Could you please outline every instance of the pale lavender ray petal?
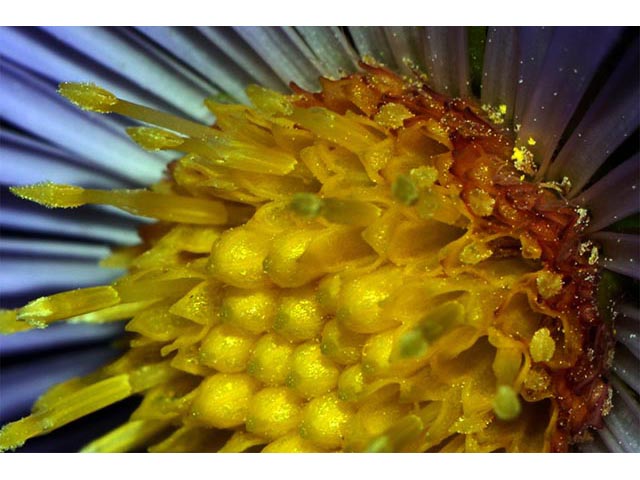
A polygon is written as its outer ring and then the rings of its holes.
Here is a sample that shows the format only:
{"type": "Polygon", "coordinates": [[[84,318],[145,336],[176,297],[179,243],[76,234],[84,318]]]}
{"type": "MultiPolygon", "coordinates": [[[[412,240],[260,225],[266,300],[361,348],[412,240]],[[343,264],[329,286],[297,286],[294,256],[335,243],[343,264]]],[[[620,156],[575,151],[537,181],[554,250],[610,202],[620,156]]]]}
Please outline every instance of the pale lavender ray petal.
{"type": "Polygon", "coordinates": [[[506,105],[507,109],[505,116],[505,122],[509,125],[514,114],[518,72],[519,72],[518,63],[520,50],[517,31],[515,27],[490,27],[488,31],[485,49],[482,81],[481,100],[483,104],[487,104],[491,106],[506,105]]]}
{"type": "Polygon", "coordinates": [[[540,168],[537,177],[543,179],[553,154],[562,135],[589,84],[603,60],[622,32],[622,28],[612,27],[559,27],[555,30],[536,85],[530,97],[522,118],[522,126],[519,132],[517,143],[526,146],[528,138],[533,137],[537,143],[531,149],[540,168]]]}
{"type": "Polygon", "coordinates": [[[625,408],[631,412],[633,417],[638,421],[640,421],[640,404],[638,400],[634,395],[630,389],[616,374],[610,376],[610,382],[618,399],[617,404],[621,403],[621,402],[625,404],[625,408]]]}
{"type": "Polygon", "coordinates": [[[640,326],[637,321],[626,317],[616,318],[615,327],[615,339],[625,345],[629,350],[632,353],[640,360],[640,326]]]}
{"type": "Polygon", "coordinates": [[[600,436],[600,430],[594,435],[594,439],[575,445],[575,449],[579,452],[586,453],[610,453],[610,450],[607,446],[602,440],[600,436]]]}
{"type": "Polygon", "coordinates": [[[604,417],[604,421],[609,430],[622,450],[626,452],[640,452],[640,439],[639,435],[640,429],[640,419],[638,416],[638,408],[637,403],[633,409],[623,401],[617,391],[614,388],[614,394],[612,400],[613,408],[609,414],[604,417]]]}
{"type": "Polygon", "coordinates": [[[132,101],[173,113],[181,112],[157,97],[148,90],[138,87],[115,72],[108,69],[53,38],[44,32],[33,28],[15,28],[8,27],[0,29],[0,53],[24,68],[35,72],[42,76],[55,82],[93,82],[132,101]]]}
{"type": "Polygon", "coordinates": [[[124,330],[123,322],[99,324],[84,324],[60,323],[51,325],[44,329],[38,329],[20,332],[5,336],[0,336],[0,356],[6,358],[11,356],[27,354],[33,355],[45,351],[70,348],[100,343],[122,334],[124,330]]]}
{"type": "Polygon", "coordinates": [[[384,27],[348,27],[359,54],[362,58],[368,56],[373,58],[387,67],[393,69],[398,69],[391,47],[389,45],[385,36],[384,27]]]}
{"type": "Polygon", "coordinates": [[[237,102],[248,103],[248,98],[245,92],[245,88],[252,78],[239,67],[228,57],[205,37],[195,30],[184,27],[163,27],[147,26],[136,28],[141,32],[180,59],[237,102]]]}
{"type": "Polygon", "coordinates": [[[518,44],[519,48],[518,73],[514,114],[514,123],[517,124],[521,123],[523,115],[539,79],[549,45],[551,41],[555,27],[517,27],[518,44]]]}
{"type": "Polygon", "coordinates": [[[302,26],[294,28],[304,40],[317,59],[321,64],[324,71],[328,72],[332,77],[339,78],[345,74],[357,70],[358,56],[349,43],[346,37],[338,27],[320,27],[302,26]]]}
{"type": "Polygon", "coordinates": [[[288,91],[287,84],[281,80],[263,59],[230,27],[196,27],[208,40],[214,44],[246,72],[253,78],[252,82],[278,91],[288,91]]]}
{"type": "Polygon", "coordinates": [[[466,27],[426,27],[424,35],[425,62],[430,85],[439,92],[453,96],[466,97],[470,95],[468,40],[466,27]]]}
{"type": "Polygon", "coordinates": [[[0,183],[7,185],[20,185],[37,183],[43,181],[49,181],[57,183],[70,184],[86,187],[108,189],[122,187],[122,183],[109,177],[76,164],[68,158],[44,154],[40,152],[18,147],[2,140],[0,142],[0,156],[2,160],[2,170],[0,170],[0,183]]]}
{"type": "Polygon", "coordinates": [[[621,380],[638,394],[640,394],[640,364],[637,357],[636,357],[625,347],[619,344],[617,344],[613,366],[613,371],[619,376],[621,380]]]}
{"type": "Polygon", "coordinates": [[[635,278],[640,278],[640,236],[635,234],[627,234],[611,232],[598,232],[590,235],[590,238],[602,246],[599,263],[609,270],[635,278]]]}
{"type": "Polygon", "coordinates": [[[49,388],[73,377],[90,373],[115,357],[117,352],[104,346],[72,352],[51,355],[3,368],[0,372],[0,383],[2,391],[1,413],[0,422],[3,423],[20,415],[27,414],[34,401],[49,388]]]}
{"type": "Polygon", "coordinates": [[[27,291],[59,291],[108,284],[124,273],[122,270],[100,268],[97,261],[51,258],[51,259],[19,257],[0,258],[2,265],[0,272],[0,292],[4,295],[15,295],[27,291]]]}
{"type": "Polygon", "coordinates": [[[630,215],[640,211],[640,154],[637,154],[610,172],[587,190],[576,197],[572,202],[576,205],[587,208],[591,219],[586,232],[594,232],[602,229],[630,215]]]}
{"type": "Polygon", "coordinates": [[[601,90],[590,105],[585,115],[558,154],[549,169],[548,178],[559,180],[565,175],[572,181],[572,188],[569,194],[570,198],[578,194],[597,170],[615,149],[637,129],[640,123],[640,76],[638,68],[638,59],[640,55],[640,47],[637,40],[626,52],[601,90]]]}
{"type": "Polygon", "coordinates": [[[62,236],[79,239],[89,239],[109,244],[122,245],[131,245],[138,244],[140,240],[136,230],[138,222],[126,217],[101,212],[95,207],[83,207],[71,210],[49,210],[17,198],[3,191],[2,202],[2,208],[0,208],[0,230],[10,229],[42,235],[62,236]]]}
{"type": "Polygon", "coordinates": [[[321,73],[309,58],[299,53],[299,45],[287,35],[284,30],[274,27],[234,27],[235,31],[268,63],[282,81],[288,85],[292,81],[306,89],[318,89],[318,79],[321,73]]]}
{"type": "Polygon", "coordinates": [[[95,60],[106,67],[113,70],[138,85],[153,92],[168,103],[192,117],[207,122],[213,118],[203,104],[203,99],[215,92],[215,88],[201,80],[198,82],[193,74],[189,74],[186,68],[151,44],[125,30],[99,27],[44,27],[47,32],[59,40],[95,60]]]}
{"type": "Polygon", "coordinates": [[[54,240],[36,239],[9,237],[4,236],[0,245],[0,254],[13,254],[34,257],[42,256],[47,257],[57,257],[83,259],[87,259],[97,261],[109,255],[110,249],[106,246],[83,242],[54,240]]]}
{"type": "Polygon", "coordinates": [[[0,79],[0,116],[21,128],[64,148],[77,155],[82,163],[127,180],[132,183],[145,185],[158,180],[162,176],[163,162],[158,158],[142,150],[123,134],[114,133],[107,118],[94,113],[80,111],[61,98],[55,93],[55,87],[5,61],[0,79]]]}
{"type": "Polygon", "coordinates": [[[408,74],[412,73],[410,66],[412,64],[422,70],[426,70],[425,59],[424,57],[425,49],[424,43],[425,37],[424,27],[413,27],[409,26],[405,27],[394,26],[392,27],[384,27],[385,36],[399,70],[402,73],[408,74]],[[411,62],[408,65],[407,61],[411,62]]]}
{"type": "Polygon", "coordinates": [[[640,309],[636,306],[629,303],[621,303],[617,308],[618,312],[624,316],[636,322],[640,322],[640,309]]]}
{"type": "Polygon", "coordinates": [[[602,441],[606,447],[606,453],[624,453],[624,451],[618,442],[616,438],[612,433],[606,425],[602,429],[598,430],[599,437],[602,441]]]}

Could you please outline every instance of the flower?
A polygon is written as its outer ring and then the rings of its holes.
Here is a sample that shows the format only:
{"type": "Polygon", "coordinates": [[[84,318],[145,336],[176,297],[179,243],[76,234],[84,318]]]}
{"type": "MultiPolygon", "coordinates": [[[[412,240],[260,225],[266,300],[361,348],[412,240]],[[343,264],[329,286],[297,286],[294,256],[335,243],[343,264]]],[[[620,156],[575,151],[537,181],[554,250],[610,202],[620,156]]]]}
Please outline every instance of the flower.
{"type": "MultiPolygon", "coordinates": [[[[59,208],[101,202],[168,222],[239,227],[224,231],[213,228],[148,226],[141,231],[145,245],[118,252],[109,262],[134,268],[112,287],[96,287],[44,298],[3,314],[4,330],[13,331],[70,317],[88,321],[133,317],[127,328],[140,334],[125,357],[94,376],[57,387],[39,400],[34,415],[2,431],[5,449],[43,431],[43,421],[53,428],[139,391],[146,397],[130,422],[90,446],[108,450],[115,441],[133,448],[169,428],[172,432],[156,449],[202,448],[211,437],[210,427],[236,430],[223,448],[242,450],[269,442],[268,450],[345,449],[563,449],[598,424],[609,406],[608,387],[600,377],[609,359],[608,326],[593,304],[599,263],[613,271],[637,278],[637,234],[617,233],[615,220],[636,213],[637,156],[625,159],[625,139],[637,129],[637,82],[629,86],[628,72],[637,72],[637,35],[617,29],[489,29],[484,51],[472,42],[472,56],[484,53],[484,71],[467,72],[467,29],[349,29],[358,54],[371,63],[380,62],[406,75],[426,70],[427,88],[419,74],[403,82],[386,70],[362,66],[366,73],[323,84],[323,95],[309,94],[318,72],[338,78],[354,68],[352,47],[339,29],[302,29],[177,30],[170,36],[145,28],[143,36],[124,30],[52,30],[47,34],[80,50],[116,45],[153,69],[158,67],[130,47],[148,48],[150,38],[175,55],[191,54],[188,64],[217,71],[222,92],[243,102],[242,75],[221,74],[222,63],[200,64],[194,45],[207,40],[233,56],[242,71],[276,88],[281,80],[299,82],[291,98],[258,87],[246,90],[254,109],[207,101],[217,118],[217,130],[147,110],[88,84],[63,84],[60,92],[81,107],[99,112],[113,111],[187,135],[190,139],[146,127],[129,129],[131,137],[146,148],[176,148],[189,154],[169,167],[173,182],[159,182],[152,191],[114,192],[48,184],[14,189],[19,196],[59,208]],[[480,80],[481,109],[451,97],[469,97],[476,84],[480,80]],[[504,273],[497,258],[513,258],[514,243],[523,256],[504,273]],[[299,49],[305,56],[283,55],[288,47],[299,49]],[[496,219],[510,227],[507,234],[495,225],[496,219]],[[383,412],[382,419],[369,421],[372,411],[383,412]],[[223,171],[200,159],[214,159],[223,171]],[[616,203],[603,204],[615,191],[616,203]],[[611,73],[598,70],[611,63],[611,73]]],[[[617,322],[621,343],[611,381],[617,392],[600,438],[608,448],[637,449],[637,425],[624,423],[637,409],[637,380],[632,373],[635,332],[624,319],[617,322]]],[[[46,131],[59,144],[57,127],[14,115],[9,120],[36,134],[46,131]]],[[[126,168],[116,173],[138,181],[155,170],[126,168]]],[[[20,68],[12,66],[10,80],[38,82],[20,68]]],[[[18,46],[34,36],[13,30],[6,35],[18,46]]],[[[103,152],[90,157],[95,163],[112,159],[103,152]]],[[[178,96],[164,95],[175,109],[178,96]]]]}

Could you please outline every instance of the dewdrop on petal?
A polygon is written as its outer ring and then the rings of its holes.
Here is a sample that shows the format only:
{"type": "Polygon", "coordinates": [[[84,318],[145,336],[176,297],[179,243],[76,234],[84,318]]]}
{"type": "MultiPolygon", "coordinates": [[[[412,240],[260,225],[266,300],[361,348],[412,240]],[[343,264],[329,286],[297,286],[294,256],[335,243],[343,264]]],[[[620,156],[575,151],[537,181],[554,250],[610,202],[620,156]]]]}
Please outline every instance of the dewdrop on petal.
{"type": "Polygon", "coordinates": [[[105,191],[48,183],[11,188],[14,194],[50,208],[71,208],[104,203],[158,222],[141,228],[141,245],[116,251],[102,263],[129,270],[113,284],[58,293],[0,313],[0,333],[9,334],[68,320],[94,323],[127,320],[127,348],[121,358],[90,375],[55,386],[38,400],[31,415],[0,429],[0,450],[12,450],[29,440],[136,394],[143,400],[127,422],[89,443],[83,451],[339,452],[442,451],[563,451],[599,423],[608,392],[603,359],[609,356],[606,327],[598,331],[604,343],[595,345],[590,329],[603,320],[594,316],[597,268],[592,246],[583,241],[578,210],[561,203],[554,190],[526,180],[537,169],[532,153],[486,120],[502,123],[509,110],[505,104],[483,109],[467,100],[447,98],[431,90],[419,75],[407,81],[385,69],[362,64],[362,71],[337,80],[322,79],[323,91],[314,94],[295,86],[291,96],[253,85],[246,89],[253,107],[204,101],[217,118],[213,128],[133,103],[91,84],[64,83],[59,92],[82,109],[127,116],[145,124],[127,129],[130,138],[147,150],[175,150],[184,155],[171,163],[163,180],[147,189],[105,191]],[[603,366],[585,377],[584,361],[603,366]]]}

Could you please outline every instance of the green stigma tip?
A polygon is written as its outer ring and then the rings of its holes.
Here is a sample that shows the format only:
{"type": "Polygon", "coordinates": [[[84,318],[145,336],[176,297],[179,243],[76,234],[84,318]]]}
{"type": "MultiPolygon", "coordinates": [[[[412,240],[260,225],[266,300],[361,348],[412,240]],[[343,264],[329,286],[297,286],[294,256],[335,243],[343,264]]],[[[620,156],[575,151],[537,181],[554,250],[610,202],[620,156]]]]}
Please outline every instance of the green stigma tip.
{"type": "Polygon", "coordinates": [[[413,180],[408,175],[398,175],[392,185],[392,193],[394,197],[406,205],[412,205],[419,199],[419,192],[413,180]]]}
{"type": "Polygon", "coordinates": [[[410,330],[403,335],[400,339],[399,348],[400,346],[400,355],[405,358],[416,357],[422,356],[426,353],[428,346],[423,334],[420,330],[410,330]]]}
{"type": "Polygon", "coordinates": [[[293,196],[290,205],[293,210],[300,215],[307,218],[315,218],[319,216],[324,205],[324,202],[317,195],[309,193],[298,193],[293,196]]]}
{"type": "Polygon", "coordinates": [[[518,394],[512,387],[505,385],[498,386],[498,388],[493,401],[493,409],[496,415],[499,419],[507,421],[512,420],[518,417],[521,411],[521,406],[518,394]]]}

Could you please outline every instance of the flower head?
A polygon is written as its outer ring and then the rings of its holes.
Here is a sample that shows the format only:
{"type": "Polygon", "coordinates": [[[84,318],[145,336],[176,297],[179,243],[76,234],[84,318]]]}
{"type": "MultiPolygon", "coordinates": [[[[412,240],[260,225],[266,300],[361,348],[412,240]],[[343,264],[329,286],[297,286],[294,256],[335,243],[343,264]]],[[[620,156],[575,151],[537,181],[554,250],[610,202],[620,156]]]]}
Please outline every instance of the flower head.
{"type": "MultiPolygon", "coordinates": [[[[598,182],[575,203],[570,200],[586,182],[584,175],[568,175],[567,158],[553,152],[577,105],[555,104],[551,98],[578,99],[587,89],[585,78],[546,79],[549,85],[524,92],[535,99],[523,104],[512,82],[485,81],[480,104],[470,98],[463,63],[441,65],[435,53],[428,58],[426,77],[411,63],[405,79],[383,67],[360,63],[360,71],[334,80],[323,78],[317,94],[292,83],[293,95],[251,85],[245,92],[252,106],[205,101],[217,120],[213,128],[131,102],[92,84],[62,83],[60,93],[84,110],[125,115],[155,126],[131,127],[126,133],[146,150],[177,150],[184,155],[169,165],[166,177],[148,190],[106,190],[48,183],[13,188],[15,194],[53,208],[103,203],[159,221],[140,229],[142,245],[118,250],[105,262],[129,271],[110,286],[94,287],[43,297],[1,315],[2,332],[15,332],[68,319],[93,323],[129,318],[130,346],[123,358],[87,377],[61,384],[39,399],[31,416],[2,428],[0,446],[7,449],[136,393],[144,399],[129,421],[86,447],[90,452],[151,446],[153,451],[204,450],[241,451],[258,446],[265,451],[562,451],[586,438],[611,409],[611,392],[607,379],[613,351],[612,328],[597,303],[603,257],[614,270],[627,268],[607,245],[606,235],[589,240],[585,235],[610,213],[585,210],[608,186],[598,182]]],[[[616,32],[603,31],[594,62],[576,53],[575,64],[595,71],[616,32]]],[[[503,45],[524,39],[528,33],[493,29],[488,38],[503,45]]],[[[565,41],[563,29],[548,37],[540,33],[535,45],[565,41]]],[[[371,30],[355,30],[355,44],[370,45],[371,30]]],[[[541,69],[565,63],[550,48],[541,69]]],[[[467,40],[462,29],[445,31],[456,46],[467,40]]],[[[637,161],[631,160],[610,174],[637,170],[637,161]]],[[[495,49],[487,49],[485,65],[500,61],[495,49]]]]}

